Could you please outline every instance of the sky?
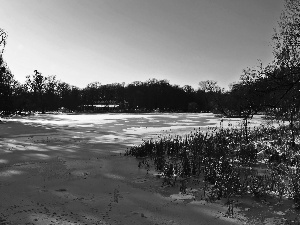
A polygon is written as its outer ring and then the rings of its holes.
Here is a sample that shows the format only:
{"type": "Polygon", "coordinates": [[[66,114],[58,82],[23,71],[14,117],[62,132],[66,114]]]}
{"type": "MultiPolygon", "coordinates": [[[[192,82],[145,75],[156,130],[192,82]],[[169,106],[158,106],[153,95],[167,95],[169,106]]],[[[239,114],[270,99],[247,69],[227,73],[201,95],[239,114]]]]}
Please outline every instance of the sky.
{"type": "Polygon", "coordinates": [[[0,27],[8,33],[7,42],[3,56],[13,74],[18,81],[24,82],[27,75],[33,74],[36,69],[45,76],[56,75],[57,79],[84,89],[90,82],[98,82],[102,84],[119,83],[124,82],[128,84],[134,81],[145,81],[151,78],[166,79],[172,84],[176,84],[181,86],[190,85],[197,89],[199,81],[216,80],[220,86],[226,88],[229,84],[238,80],[244,68],[259,66],[259,59],[265,65],[272,61],[272,55],[271,38],[283,7],[283,0],[25,0],[0,0],[0,27]]]}

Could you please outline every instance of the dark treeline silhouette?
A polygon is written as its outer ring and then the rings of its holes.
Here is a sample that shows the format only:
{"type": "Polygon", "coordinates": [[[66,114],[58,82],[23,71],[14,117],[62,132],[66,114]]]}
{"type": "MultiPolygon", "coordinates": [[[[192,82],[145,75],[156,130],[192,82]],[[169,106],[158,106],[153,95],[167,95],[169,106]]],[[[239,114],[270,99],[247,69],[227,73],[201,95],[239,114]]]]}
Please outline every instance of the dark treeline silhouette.
{"type": "MultiPolygon", "coordinates": [[[[99,112],[100,108],[94,107],[100,105],[104,106],[115,105],[119,106],[113,109],[119,112],[150,112],[155,110],[162,112],[206,112],[214,110],[216,96],[221,94],[221,89],[214,90],[199,87],[198,91],[187,85],[182,87],[170,84],[167,80],[150,79],[144,82],[138,81],[125,85],[125,83],[117,83],[102,85],[98,82],[90,83],[84,88],[79,88],[58,80],[55,76],[45,76],[36,69],[33,74],[26,77],[26,81],[22,84],[14,79],[14,77],[7,66],[4,62],[2,57],[0,57],[1,62],[0,81],[1,93],[0,98],[1,102],[0,111],[6,115],[15,113],[36,112],[45,112],[61,110],[63,108],[68,111],[90,111],[99,112]]],[[[210,81],[199,83],[215,83],[210,81]]],[[[100,110],[106,111],[107,107],[100,110]]]]}
{"type": "Polygon", "coordinates": [[[293,123],[297,118],[299,111],[299,97],[300,92],[298,71],[299,67],[292,67],[292,69],[287,69],[286,67],[270,66],[258,70],[250,69],[245,70],[239,81],[231,86],[229,91],[225,91],[219,87],[215,81],[203,81],[199,83],[199,88],[196,90],[190,86],[186,85],[182,87],[170,84],[167,80],[150,79],[144,82],[137,81],[126,85],[123,83],[117,83],[102,85],[98,82],[91,83],[84,88],[79,88],[58,80],[55,76],[44,76],[39,72],[35,70],[33,74],[26,77],[26,81],[22,84],[16,80],[1,56],[0,59],[0,111],[4,114],[10,114],[20,112],[27,112],[38,111],[43,113],[47,111],[56,111],[62,108],[71,111],[95,110],[95,108],[82,107],[84,106],[107,105],[112,104],[119,105],[118,111],[129,112],[148,112],[159,109],[160,112],[211,112],[220,113],[229,117],[234,117],[251,118],[251,116],[259,112],[266,112],[270,115],[287,119],[293,123]]]}
{"type": "Polygon", "coordinates": [[[298,67],[287,69],[286,67],[272,66],[256,69],[246,69],[238,82],[231,85],[229,90],[225,91],[219,87],[215,81],[201,81],[197,90],[188,85],[182,87],[170,84],[167,80],[150,79],[144,82],[136,81],[126,85],[124,83],[102,84],[98,82],[90,83],[84,88],[79,88],[58,80],[55,75],[45,76],[40,72],[35,70],[33,74],[26,77],[26,81],[22,84],[16,80],[1,56],[0,59],[0,111],[4,114],[10,114],[24,112],[31,112],[36,111],[44,113],[47,111],[56,111],[63,108],[68,111],[81,111],[88,110],[97,112],[97,108],[93,107],[99,105],[119,105],[114,111],[131,112],[150,112],[156,110],[163,112],[210,112],[219,113],[229,117],[251,118],[255,114],[259,112],[263,112],[278,118],[287,119],[292,122],[296,120],[299,109],[299,86],[298,67]]]}

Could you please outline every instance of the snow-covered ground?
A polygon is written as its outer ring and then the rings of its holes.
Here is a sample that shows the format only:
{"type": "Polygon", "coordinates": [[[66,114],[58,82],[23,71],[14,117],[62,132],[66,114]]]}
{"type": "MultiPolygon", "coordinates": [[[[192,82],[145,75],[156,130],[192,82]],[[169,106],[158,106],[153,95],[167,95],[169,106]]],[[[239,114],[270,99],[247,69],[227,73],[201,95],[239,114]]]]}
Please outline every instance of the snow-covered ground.
{"type": "MultiPolygon", "coordinates": [[[[146,138],[155,138],[161,135],[169,135],[190,133],[199,128],[204,131],[209,127],[216,127],[232,125],[239,126],[240,119],[223,119],[216,117],[212,114],[195,114],[168,113],[164,114],[58,114],[38,115],[26,117],[16,117],[3,121],[0,126],[0,223],[7,224],[33,224],[37,225],[50,224],[106,224],[117,225],[146,224],[188,225],[208,224],[280,224],[287,216],[273,212],[281,211],[285,213],[292,212],[286,205],[277,205],[272,203],[272,208],[265,206],[263,202],[244,199],[240,199],[239,206],[235,207],[233,216],[229,218],[226,214],[227,206],[224,202],[209,203],[201,199],[201,184],[196,182],[193,186],[188,186],[187,194],[179,193],[179,184],[172,187],[162,186],[162,180],[153,175],[156,171],[147,171],[143,169],[139,169],[137,160],[133,157],[125,157],[119,153],[124,152],[128,147],[139,143],[146,138]]],[[[262,122],[261,116],[257,116],[251,121],[250,126],[255,126],[262,122]]]]}

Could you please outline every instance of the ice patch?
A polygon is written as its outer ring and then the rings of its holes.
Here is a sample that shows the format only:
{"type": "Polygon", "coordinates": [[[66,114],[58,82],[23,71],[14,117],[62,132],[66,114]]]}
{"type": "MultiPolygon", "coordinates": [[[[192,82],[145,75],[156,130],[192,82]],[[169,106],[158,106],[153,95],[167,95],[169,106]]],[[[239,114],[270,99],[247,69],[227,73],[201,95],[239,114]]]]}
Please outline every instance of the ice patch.
{"type": "Polygon", "coordinates": [[[178,200],[187,200],[194,199],[195,197],[194,195],[188,194],[184,194],[180,193],[178,194],[174,194],[170,196],[170,198],[178,200]]]}
{"type": "Polygon", "coordinates": [[[0,177],[9,177],[15,175],[20,175],[24,173],[24,172],[17,170],[5,170],[7,171],[0,172],[0,177]]]}

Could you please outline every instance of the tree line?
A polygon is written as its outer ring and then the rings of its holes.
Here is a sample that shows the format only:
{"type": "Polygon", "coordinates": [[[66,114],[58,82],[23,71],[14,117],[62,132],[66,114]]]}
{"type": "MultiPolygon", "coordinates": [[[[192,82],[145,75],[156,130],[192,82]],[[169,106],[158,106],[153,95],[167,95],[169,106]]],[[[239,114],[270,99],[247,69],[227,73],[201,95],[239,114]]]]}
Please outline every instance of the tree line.
{"type": "Polygon", "coordinates": [[[27,76],[25,82],[21,83],[16,80],[1,56],[0,57],[0,111],[4,114],[8,115],[20,112],[39,112],[56,111],[63,108],[73,111],[82,111],[84,106],[91,106],[100,104],[104,105],[115,104],[119,105],[118,109],[124,112],[132,112],[136,111],[143,112],[150,112],[154,110],[173,112],[197,112],[210,111],[212,108],[212,94],[200,88],[197,91],[188,85],[182,87],[170,84],[167,80],[150,79],[144,82],[136,81],[126,85],[124,83],[102,84],[98,82],[89,83],[85,88],[79,88],[59,80],[53,75],[45,76],[40,72],[35,70],[33,74],[27,76]]]}

